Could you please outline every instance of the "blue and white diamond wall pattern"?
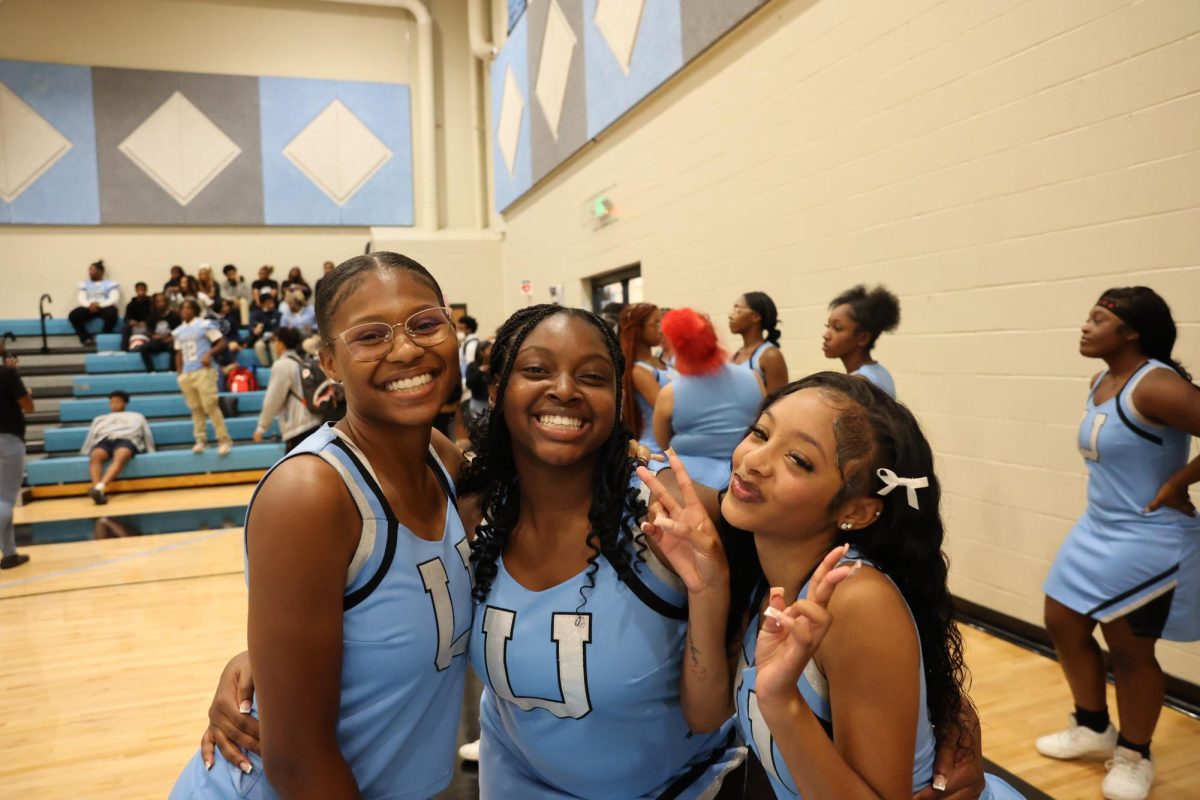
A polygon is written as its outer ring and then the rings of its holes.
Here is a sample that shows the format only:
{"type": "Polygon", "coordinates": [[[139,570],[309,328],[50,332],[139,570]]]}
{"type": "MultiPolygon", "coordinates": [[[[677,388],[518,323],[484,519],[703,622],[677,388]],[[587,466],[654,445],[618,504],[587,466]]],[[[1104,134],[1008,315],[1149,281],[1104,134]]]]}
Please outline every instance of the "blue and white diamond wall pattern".
{"type": "Polygon", "coordinates": [[[65,155],[72,147],[71,142],[4,84],[0,81],[0,196],[7,204],[12,202],[65,155]]]}
{"type": "Polygon", "coordinates": [[[524,101],[513,70],[510,66],[505,72],[500,112],[497,131],[497,139],[505,166],[510,175],[515,172],[517,152],[524,114],[524,101]]]}
{"type": "Polygon", "coordinates": [[[597,0],[593,22],[603,37],[623,71],[629,73],[634,46],[636,40],[645,2],[644,0],[597,0]]]}
{"type": "Polygon", "coordinates": [[[392,152],[339,100],[334,100],[284,148],[283,154],[340,208],[392,158],[392,152]]]}
{"type": "Polygon", "coordinates": [[[558,0],[550,0],[549,10],[535,85],[535,94],[548,122],[551,133],[557,139],[573,54],[577,44],[577,38],[559,4],[558,0]]]}
{"type": "Polygon", "coordinates": [[[269,224],[298,225],[386,225],[409,226],[414,223],[410,94],[408,85],[263,77],[259,80],[265,221],[269,224]]]}
{"type": "Polygon", "coordinates": [[[94,224],[100,220],[90,71],[84,67],[0,60],[0,224],[94,224]]]}
{"type": "Polygon", "coordinates": [[[176,91],[148,117],[119,145],[119,149],[181,206],[186,206],[226,168],[241,153],[241,149],[180,91],[176,91]]]}

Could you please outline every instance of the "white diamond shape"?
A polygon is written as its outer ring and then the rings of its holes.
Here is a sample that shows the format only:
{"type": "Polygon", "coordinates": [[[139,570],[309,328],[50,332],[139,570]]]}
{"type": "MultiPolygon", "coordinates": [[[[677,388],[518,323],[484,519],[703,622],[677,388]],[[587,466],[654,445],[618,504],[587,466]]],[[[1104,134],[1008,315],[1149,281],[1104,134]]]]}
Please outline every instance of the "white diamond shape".
{"type": "Polygon", "coordinates": [[[389,148],[356,116],[339,100],[335,99],[284,148],[283,154],[338,206],[343,206],[393,155],[389,148]]]}
{"type": "Polygon", "coordinates": [[[186,206],[241,153],[241,149],[213,122],[180,92],[176,91],[118,146],[120,150],[182,206],[186,206]]]}
{"type": "Polygon", "coordinates": [[[645,0],[598,0],[593,19],[594,23],[605,39],[624,72],[628,74],[645,0]]]}
{"type": "Polygon", "coordinates": [[[520,132],[524,102],[513,71],[510,65],[506,71],[505,79],[497,128],[497,140],[500,146],[502,155],[510,175],[514,172],[516,153],[520,132]]]}
{"type": "Polygon", "coordinates": [[[0,198],[9,203],[13,201],[65,155],[74,146],[62,134],[0,81],[0,198]]]}
{"type": "Polygon", "coordinates": [[[575,34],[556,0],[551,0],[539,65],[535,94],[545,114],[553,135],[557,139],[573,51],[577,43],[575,34]]]}

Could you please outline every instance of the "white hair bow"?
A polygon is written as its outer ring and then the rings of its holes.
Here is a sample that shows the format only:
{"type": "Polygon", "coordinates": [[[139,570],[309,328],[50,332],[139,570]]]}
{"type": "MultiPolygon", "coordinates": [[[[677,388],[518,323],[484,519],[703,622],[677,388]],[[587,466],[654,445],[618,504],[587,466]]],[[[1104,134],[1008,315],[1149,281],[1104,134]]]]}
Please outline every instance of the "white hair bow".
{"type": "Polygon", "coordinates": [[[894,472],[886,468],[878,468],[877,475],[886,485],[876,493],[881,496],[886,496],[898,486],[906,487],[908,504],[914,509],[919,509],[917,494],[916,490],[929,487],[928,477],[910,478],[900,477],[894,472]]]}

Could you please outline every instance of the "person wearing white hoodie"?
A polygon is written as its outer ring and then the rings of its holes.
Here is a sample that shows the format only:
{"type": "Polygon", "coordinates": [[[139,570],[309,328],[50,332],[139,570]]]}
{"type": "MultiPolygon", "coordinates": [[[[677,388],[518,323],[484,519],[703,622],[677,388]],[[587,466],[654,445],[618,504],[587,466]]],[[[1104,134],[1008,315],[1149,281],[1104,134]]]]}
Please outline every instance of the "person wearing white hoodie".
{"type": "Polygon", "coordinates": [[[298,349],[302,340],[302,331],[295,328],[279,328],[271,344],[275,356],[258,424],[253,435],[254,442],[262,442],[265,434],[274,419],[278,416],[281,436],[285,444],[285,452],[289,452],[322,425],[322,418],[311,411],[304,402],[301,375],[302,364],[298,349]]]}

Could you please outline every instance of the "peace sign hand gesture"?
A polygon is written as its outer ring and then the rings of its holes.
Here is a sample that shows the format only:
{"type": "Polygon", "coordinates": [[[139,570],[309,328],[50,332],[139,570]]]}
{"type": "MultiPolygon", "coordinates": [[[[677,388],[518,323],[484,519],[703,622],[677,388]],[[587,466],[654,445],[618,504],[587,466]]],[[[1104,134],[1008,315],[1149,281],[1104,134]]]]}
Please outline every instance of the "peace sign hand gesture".
{"type": "Polygon", "coordinates": [[[781,590],[772,589],[758,635],[755,653],[756,681],[755,690],[760,703],[786,698],[794,693],[802,672],[818,649],[833,621],[827,607],[835,587],[855,573],[862,564],[836,566],[848,550],[848,544],[836,548],[825,557],[810,580],[807,595],[786,608],[781,590]]]}
{"type": "Polygon", "coordinates": [[[677,455],[669,448],[667,455],[682,498],[681,504],[648,469],[641,467],[636,472],[652,494],[651,512],[642,526],[642,531],[683,582],[691,595],[711,589],[728,590],[729,568],[719,536],[698,495],[691,479],[677,455]]]}

